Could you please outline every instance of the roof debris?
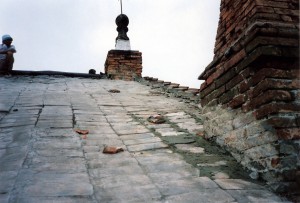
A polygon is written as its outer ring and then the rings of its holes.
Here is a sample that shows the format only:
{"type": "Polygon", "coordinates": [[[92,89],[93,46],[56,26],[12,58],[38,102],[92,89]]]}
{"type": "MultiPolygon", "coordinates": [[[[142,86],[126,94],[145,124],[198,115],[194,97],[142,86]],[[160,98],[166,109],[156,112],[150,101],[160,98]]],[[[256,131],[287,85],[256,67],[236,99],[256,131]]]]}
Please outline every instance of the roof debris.
{"type": "Polygon", "coordinates": [[[125,151],[124,150],[124,149],[120,147],[110,146],[105,146],[103,150],[103,153],[106,154],[115,154],[121,152],[125,151]]]}

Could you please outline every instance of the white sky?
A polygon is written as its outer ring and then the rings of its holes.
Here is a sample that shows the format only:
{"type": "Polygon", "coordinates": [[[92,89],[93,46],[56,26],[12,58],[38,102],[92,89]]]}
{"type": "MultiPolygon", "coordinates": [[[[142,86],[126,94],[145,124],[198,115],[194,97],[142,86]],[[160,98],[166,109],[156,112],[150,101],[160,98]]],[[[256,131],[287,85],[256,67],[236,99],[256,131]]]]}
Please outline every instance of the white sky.
{"type": "MultiPolygon", "coordinates": [[[[120,13],[120,5],[118,0],[1,0],[0,15],[0,35],[9,34],[15,39],[13,43],[18,51],[15,56],[14,70],[51,70],[87,73],[90,68],[96,69],[97,73],[104,72],[104,64],[108,50],[114,49],[115,41],[117,34],[115,20],[120,13]]],[[[149,76],[191,87],[199,88],[202,81],[196,80],[213,58],[213,52],[219,16],[219,10],[220,0],[123,0],[123,13],[129,17],[130,22],[128,35],[133,50],[140,50],[143,54],[143,76],[149,76]]]]}

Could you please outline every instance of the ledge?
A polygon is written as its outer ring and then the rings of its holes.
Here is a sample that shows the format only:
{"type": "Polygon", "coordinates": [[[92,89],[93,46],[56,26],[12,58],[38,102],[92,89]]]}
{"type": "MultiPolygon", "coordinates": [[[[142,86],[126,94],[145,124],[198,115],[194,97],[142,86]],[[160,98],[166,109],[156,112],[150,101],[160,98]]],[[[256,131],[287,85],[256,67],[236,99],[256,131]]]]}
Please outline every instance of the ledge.
{"type": "Polygon", "coordinates": [[[94,74],[76,73],[69,72],[51,71],[35,71],[17,70],[12,70],[11,74],[14,75],[23,75],[36,76],[41,75],[58,76],[72,77],[76,77],[89,78],[102,79],[106,78],[106,75],[104,74],[94,74]]]}

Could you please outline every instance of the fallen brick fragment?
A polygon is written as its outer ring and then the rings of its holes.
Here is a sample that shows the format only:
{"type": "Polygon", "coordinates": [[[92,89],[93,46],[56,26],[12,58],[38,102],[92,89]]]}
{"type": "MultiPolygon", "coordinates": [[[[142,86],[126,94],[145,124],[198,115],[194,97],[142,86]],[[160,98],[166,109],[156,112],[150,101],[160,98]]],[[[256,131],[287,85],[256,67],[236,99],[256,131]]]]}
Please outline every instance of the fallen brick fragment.
{"type": "Polygon", "coordinates": [[[89,134],[89,130],[87,130],[75,129],[75,132],[81,135],[85,135],[89,134]]]}
{"type": "Polygon", "coordinates": [[[165,118],[161,115],[159,114],[155,115],[153,115],[149,117],[148,118],[147,120],[151,123],[157,124],[161,124],[166,122],[165,118]]]}
{"type": "Polygon", "coordinates": [[[114,93],[120,93],[120,90],[114,89],[112,89],[107,92],[114,93]]]}
{"type": "Polygon", "coordinates": [[[121,152],[125,151],[124,150],[123,148],[119,147],[109,146],[105,146],[103,150],[103,153],[106,154],[115,154],[121,152]]]}

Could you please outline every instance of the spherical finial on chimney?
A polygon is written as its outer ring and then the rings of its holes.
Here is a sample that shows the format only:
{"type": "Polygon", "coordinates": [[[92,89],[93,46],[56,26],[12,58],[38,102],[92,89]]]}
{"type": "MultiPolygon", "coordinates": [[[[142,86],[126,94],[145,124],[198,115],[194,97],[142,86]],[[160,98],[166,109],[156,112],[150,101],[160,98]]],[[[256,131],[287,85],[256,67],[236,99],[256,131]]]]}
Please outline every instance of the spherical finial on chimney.
{"type": "Polygon", "coordinates": [[[129,40],[128,36],[127,35],[128,30],[127,26],[129,25],[129,19],[125,14],[121,14],[118,16],[117,17],[115,21],[117,26],[118,35],[116,39],[117,40],[121,39],[124,40],[129,40]]]}

